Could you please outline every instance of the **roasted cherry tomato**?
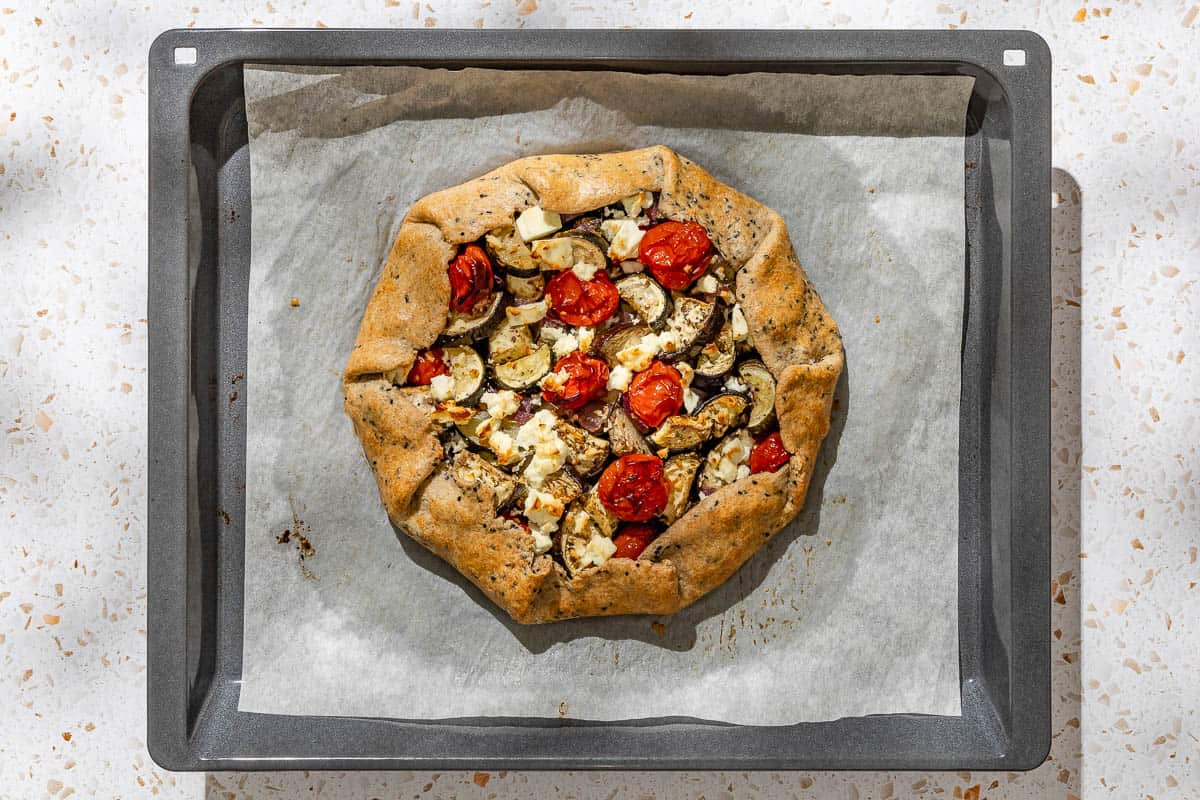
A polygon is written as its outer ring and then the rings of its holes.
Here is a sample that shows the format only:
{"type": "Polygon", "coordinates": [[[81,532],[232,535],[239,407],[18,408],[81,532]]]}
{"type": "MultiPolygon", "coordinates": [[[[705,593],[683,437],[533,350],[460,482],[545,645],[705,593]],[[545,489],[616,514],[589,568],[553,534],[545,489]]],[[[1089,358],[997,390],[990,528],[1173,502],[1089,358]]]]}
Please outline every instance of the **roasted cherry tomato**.
{"type": "Polygon", "coordinates": [[[776,431],[759,440],[752,449],[749,458],[749,466],[752,473],[775,472],[790,461],[790,455],[784,446],[780,433],[776,431]]]}
{"type": "Polygon", "coordinates": [[[644,425],[651,428],[657,428],[670,416],[678,413],[683,404],[683,387],[681,375],[674,367],[655,359],[647,369],[636,374],[630,383],[625,400],[625,404],[629,412],[644,425]]]}
{"type": "Polygon", "coordinates": [[[567,410],[578,409],[606,392],[609,370],[607,363],[602,359],[576,351],[559,359],[555,366],[555,373],[566,373],[567,377],[562,383],[561,389],[543,388],[543,399],[567,410]]]}
{"type": "Polygon", "coordinates": [[[598,271],[592,280],[583,281],[571,270],[565,270],[554,276],[546,285],[546,295],[549,299],[550,305],[559,319],[571,325],[582,326],[597,326],[616,312],[620,301],[618,290],[605,273],[598,271]]]}
{"type": "Polygon", "coordinates": [[[644,234],[639,246],[639,259],[649,270],[657,281],[669,290],[682,290],[687,288],[707,270],[714,253],[712,244],[704,227],[694,222],[665,221],[651,228],[644,234]]]}
{"type": "Polygon", "coordinates": [[[616,558],[623,558],[636,559],[657,535],[657,531],[653,525],[642,523],[634,523],[622,527],[613,540],[616,550],[611,557],[616,558]]]}
{"type": "Polygon", "coordinates": [[[492,294],[494,279],[492,264],[486,252],[478,245],[470,244],[464,247],[450,264],[448,270],[451,289],[450,308],[456,312],[469,313],[485,302],[492,294]]]}
{"type": "Polygon", "coordinates": [[[659,514],[665,507],[668,496],[668,488],[665,480],[662,460],[653,455],[632,453],[622,456],[607,467],[598,483],[598,494],[603,505],[620,520],[631,522],[644,522],[659,514]]]}
{"type": "Polygon", "coordinates": [[[444,354],[442,348],[433,348],[419,353],[410,370],[407,377],[407,383],[411,385],[429,385],[436,376],[450,374],[450,369],[444,358],[444,354]]]}

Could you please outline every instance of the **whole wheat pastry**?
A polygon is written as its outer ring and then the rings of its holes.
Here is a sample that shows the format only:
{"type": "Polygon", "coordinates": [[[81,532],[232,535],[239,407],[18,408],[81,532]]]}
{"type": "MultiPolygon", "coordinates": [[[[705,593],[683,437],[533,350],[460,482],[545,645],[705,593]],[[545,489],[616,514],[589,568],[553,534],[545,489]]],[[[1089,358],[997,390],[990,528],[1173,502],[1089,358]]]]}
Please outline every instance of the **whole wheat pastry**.
{"type": "Polygon", "coordinates": [[[383,505],[394,524],[459,570],[519,623],[539,623],[576,616],[674,613],[722,583],[801,509],[820,443],[828,431],[832,397],[844,360],[839,331],[807,279],[779,214],[721,183],[690,161],[662,146],[621,153],[530,157],[416,202],[400,229],[366,310],[344,376],[345,407],[375,473],[383,505]]]}

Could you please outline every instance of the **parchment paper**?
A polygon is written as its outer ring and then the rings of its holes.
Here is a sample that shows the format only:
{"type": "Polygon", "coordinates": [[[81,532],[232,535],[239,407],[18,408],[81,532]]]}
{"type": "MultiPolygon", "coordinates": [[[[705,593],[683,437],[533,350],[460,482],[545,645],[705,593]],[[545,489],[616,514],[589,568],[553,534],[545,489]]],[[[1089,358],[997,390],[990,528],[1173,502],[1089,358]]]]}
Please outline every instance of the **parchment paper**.
{"type": "Polygon", "coordinates": [[[752,74],[726,77],[635,76],[626,74],[270,67],[245,70],[252,182],[252,253],[248,324],[245,627],[241,710],[293,714],[450,718],[485,716],[621,719],[670,716],[753,724],[780,724],[891,712],[960,714],[957,627],[957,496],[959,365],[964,274],[963,129],[971,79],[945,77],[842,77],[752,74]],[[525,155],[627,149],[664,143],[786,216],[797,252],[844,334],[848,365],[805,512],[720,589],[674,617],[583,620],[529,628],[513,624],[454,571],[391,528],[343,407],[338,382],[369,294],[404,211],[418,198],[525,155]]]}

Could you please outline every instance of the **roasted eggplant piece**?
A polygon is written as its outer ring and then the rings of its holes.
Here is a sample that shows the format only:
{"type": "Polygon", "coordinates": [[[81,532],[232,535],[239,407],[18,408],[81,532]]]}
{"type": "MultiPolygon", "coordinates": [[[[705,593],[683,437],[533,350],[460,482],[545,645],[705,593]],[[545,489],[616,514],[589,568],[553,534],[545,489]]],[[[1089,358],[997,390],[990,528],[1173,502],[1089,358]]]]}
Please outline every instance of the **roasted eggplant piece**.
{"type": "Polygon", "coordinates": [[[484,241],[485,247],[493,260],[507,275],[527,278],[539,275],[540,267],[533,258],[529,245],[524,242],[512,226],[505,226],[494,230],[486,235],[484,241]]]}
{"type": "Polygon", "coordinates": [[[649,325],[641,324],[630,325],[613,327],[605,331],[597,338],[597,342],[593,345],[594,349],[598,349],[599,353],[611,363],[615,364],[617,360],[617,353],[635,345],[645,336],[652,332],[649,325]]]}
{"type": "Polygon", "coordinates": [[[517,479],[488,462],[479,455],[468,450],[464,450],[457,455],[452,463],[451,474],[458,485],[466,489],[482,484],[489,486],[495,494],[497,509],[504,507],[512,500],[517,486],[517,479]]]}
{"type": "Polygon", "coordinates": [[[568,234],[586,234],[595,237],[602,237],[601,226],[603,219],[597,216],[581,216],[572,222],[568,234]]]}
{"type": "Polygon", "coordinates": [[[645,439],[632,419],[624,409],[618,406],[613,409],[609,422],[607,431],[613,454],[619,456],[633,453],[652,454],[652,449],[645,439]]]}
{"type": "Polygon", "coordinates": [[[452,398],[455,403],[467,406],[474,405],[482,394],[484,389],[485,370],[483,360],[474,348],[462,346],[444,348],[443,353],[450,370],[450,377],[453,383],[452,398]]]}
{"type": "Polygon", "coordinates": [[[517,391],[527,390],[535,386],[551,369],[552,358],[550,347],[544,344],[537,347],[528,355],[494,367],[494,374],[496,381],[501,387],[517,391]]]}
{"type": "Polygon", "coordinates": [[[667,362],[678,360],[699,349],[716,337],[723,323],[723,315],[719,304],[685,296],[675,297],[674,310],[666,325],[665,333],[674,343],[674,350],[670,353],[665,351],[658,357],[667,362]]]}
{"type": "Polygon", "coordinates": [[[529,355],[534,349],[532,334],[529,326],[513,323],[506,317],[489,336],[489,354],[490,362],[494,365],[507,363],[529,355]]]}
{"type": "Polygon", "coordinates": [[[498,291],[493,293],[492,297],[484,311],[470,316],[451,311],[446,328],[442,334],[442,340],[450,342],[466,342],[486,337],[505,317],[505,309],[508,299],[507,292],[498,291]]]}
{"type": "Polygon", "coordinates": [[[578,480],[569,470],[563,469],[554,473],[545,479],[541,490],[552,495],[565,507],[569,505],[583,494],[584,488],[578,480]]]}
{"type": "Polygon", "coordinates": [[[739,393],[723,391],[713,395],[701,404],[697,412],[696,416],[710,421],[711,425],[710,438],[721,438],[735,425],[742,419],[750,404],[750,399],[745,395],[739,393]]]}
{"type": "Polygon", "coordinates": [[[615,284],[622,301],[626,302],[654,331],[660,331],[666,325],[674,306],[670,294],[650,276],[644,273],[639,273],[619,279],[615,284]]]}
{"type": "Polygon", "coordinates": [[[616,549],[610,538],[602,533],[589,515],[580,509],[568,510],[564,516],[557,539],[557,546],[564,565],[570,575],[576,575],[587,568],[604,564],[612,555],[616,549]]]}
{"type": "Polygon", "coordinates": [[[589,272],[606,271],[608,262],[604,247],[596,237],[581,233],[568,233],[534,242],[532,246],[533,259],[544,270],[560,271],[572,269],[576,264],[583,264],[589,272]]]}
{"type": "Polygon", "coordinates": [[[699,385],[711,385],[723,381],[733,368],[736,360],[736,344],[730,324],[727,322],[720,328],[716,338],[702,346],[695,360],[695,379],[699,385]]]}
{"type": "Polygon", "coordinates": [[[619,519],[609,511],[600,500],[597,487],[594,487],[582,495],[579,501],[579,507],[587,513],[595,524],[604,535],[611,537],[616,531],[620,523],[619,519]]]}
{"type": "Polygon", "coordinates": [[[671,452],[678,452],[698,449],[710,436],[713,420],[690,415],[675,415],[668,418],[647,438],[653,447],[671,452]]]}
{"type": "Polygon", "coordinates": [[[747,386],[751,400],[747,426],[752,433],[757,434],[772,426],[775,420],[776,381],[763,362],[756,359],[744,361],[737,366],[736,372],[742,383],[747,386]]]}
{"type": "Polygon", "coordinates": [[[664,464],[664,475],[669,491],[667,503],[660,516],[668,525],[672,524],[682,516],[687,507],[693,485],[702,462],[702,457],[698,453],[688,452],[669,457],[664,464]]]}
{"type": "Polygon", "coordinates": [[[588,477],[598,473],[606,462],[609,452],[609,443],[600,437],[594,436],[582,428],[576,426],[560,418],[555,425],[555,431],[565,444],[567,449],[567,462],[578,475],[588,477]]]}
{"type": "Polygon", "coordinates": [[[539,273],[531,277],[523,277],[512,275],[505,275],[505,288],[515,300],[523,302],[533,302],[543,298],[545,287],[545,278],[539,273]]]}

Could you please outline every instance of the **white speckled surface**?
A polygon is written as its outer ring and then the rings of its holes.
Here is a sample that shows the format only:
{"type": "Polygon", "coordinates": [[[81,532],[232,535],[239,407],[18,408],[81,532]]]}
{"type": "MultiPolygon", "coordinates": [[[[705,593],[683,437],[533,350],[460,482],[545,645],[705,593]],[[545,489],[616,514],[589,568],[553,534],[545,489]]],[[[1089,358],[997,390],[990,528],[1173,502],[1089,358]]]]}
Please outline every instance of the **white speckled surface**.
{"type": "Polygon", "coordinates": [[[1200,4],[1190,0],[1088,6],[1044,0],[861,3],[611,2],[361,0],[342,9],[308,2],[23,2],[11,0],[0,11],[0,412],[0,786],[0,796],[217,798],[316,797],[715,797],[1200,798],[1200,563],[1200,456],[1200,134],[1196,53],[1200,51],[1200,4]],[[146,271],[145,256],[146,49],[154,35],[169,26],[350,26],[1029,27],[1045,36],[1054,54],[1055,242],[1053,376],[1054,742],[1049,762],[1031,773],[657,773],[168,774],[151,763],[144,744],[146,271]]]}

